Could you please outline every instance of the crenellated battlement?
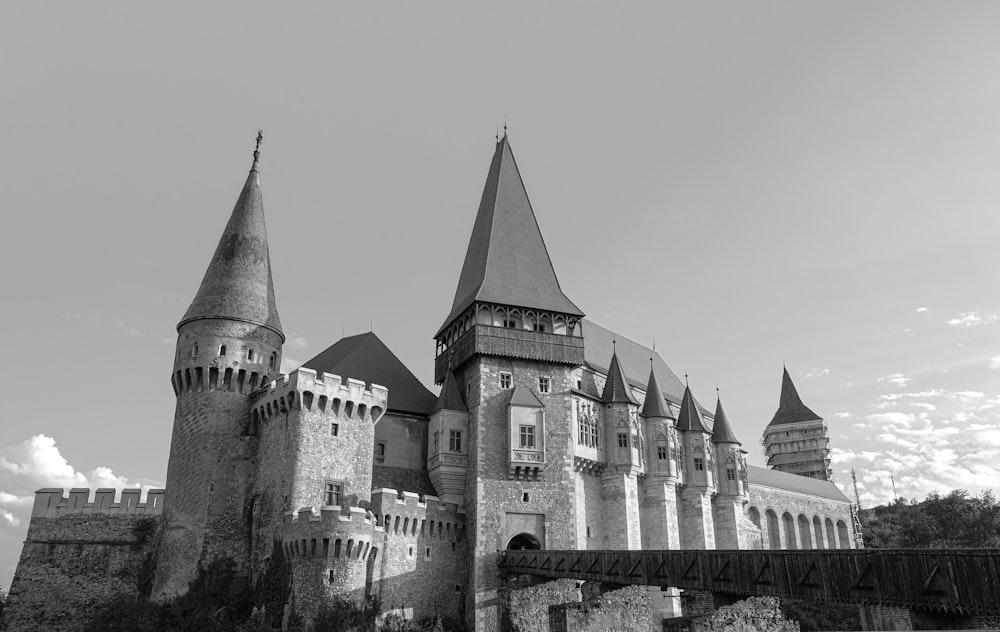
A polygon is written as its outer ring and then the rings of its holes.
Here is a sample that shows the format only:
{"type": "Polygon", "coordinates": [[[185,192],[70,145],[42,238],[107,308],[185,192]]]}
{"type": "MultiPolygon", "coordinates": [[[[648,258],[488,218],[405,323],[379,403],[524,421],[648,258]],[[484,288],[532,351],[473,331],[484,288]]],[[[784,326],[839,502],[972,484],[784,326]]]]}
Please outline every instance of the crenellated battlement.
{"type": "Polygon", "coordinates": [[[465,516],[457,513],[454,505],[442,502],[438,497],[428,495],[422,497],[417,493],[384,488],[371,491],[371,506],[378,519],[378,523],[387,535],[398,535],[414,537],[427,537],[457,542],[464,538],[465,516]]]}
{"type": "Polygon", "coordinates": [[[364,381],[351,378],[343,379],[340,375],[321,373],[302,367],[290,374],[284,374],[264,385],[252,394],[251,434],[255,434],[254,430],[259,422],[270,418],[276,414],[303,409],[328,413],[339,418],[371,421],[376,424],[386,410],[388,398],[388,388],[372,383],[369,388],[364,381]]]}
{"type": "Polygon", "coordinates": [[[87,488],[71,488],[67,497],[63,488],[45,488],[35,492],[35,499],[31,516],[51,518],[74,514],[135,514],[158,515],[162,513],[165,495],[165,489],[151,489],[147,491],[145,502],[141,502],[141,489],[121,489],[120,498],[116,501],[117,490],[113,488],[100,488],[95,491],[91,502],[91,490],[87,488]]]}
{"type": "Polygon", "coordinates": [[[345,510],[340,507],[323,507],[317,512],[314,507],[303,507],[298,511],[285,514],[282,529],[282,543],[286,556],[290,558],[325,558],[364,559],[372,543],[372,537],[383,532],[374,515],[366,509],[358,507],[350,507],[345,510]]]}

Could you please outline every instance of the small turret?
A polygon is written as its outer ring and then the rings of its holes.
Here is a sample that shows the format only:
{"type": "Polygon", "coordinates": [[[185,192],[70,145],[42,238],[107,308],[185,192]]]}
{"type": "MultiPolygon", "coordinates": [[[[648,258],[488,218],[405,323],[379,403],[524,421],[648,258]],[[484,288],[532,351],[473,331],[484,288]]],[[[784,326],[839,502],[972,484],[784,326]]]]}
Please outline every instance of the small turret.
{"type": "Polygon", "coordinates": [[[646,436],[650,438],[650,446],[647,455],[646,479],[642,482],[643,500],[640,509],[644,549],[680,549],[680,529],[678,519],[677,488],[680,473],[678,436],[673,419],[652,366],[651,358],[651,367],[642,414],[645,422],[646,436]]]}
{"type": "Polygon", "coordinates": [[[637,417],[639,403],[633,394],[619,362],[616,352],[613,352],[602,396],[602,400],[605,406],[606,444],[610,449],[606,451],[609,457],[609,465],[618,468],[622,473],[634,474],[643,472],[645,442],[637,417]]]}
{"type": "Polygon", "coordinates": [[[681,456],[685,484],[681,494],[684,505],[682,534],[684,538],[682,548],[712,549],[716,547],[712,497],[716,490],[714,471],[714,446],[711,440],[711,434],[704,422],[698,405],[694,399],[690,387],[686,384],[677,421],[679,440],[683,450],[681,456]]]}
{"type": "Polygon", "coordinates": [[[746,471],[744,458],[740,448],[741,444],[735,435],[721,403],[721,396],[717,401],[712,438],[712,442],[715,444],[716,460],[718,464],[717,472],[719,493],[737,496],[742,496],[746,493],[745,478],[746,471]]]}
{"type": "Polygon", "coordinates": [[[651,367],[645,399],[641,413],[646,420],[647,435],[651,438],[651,453],[647,457],[649,464],[647,470],[648,474],[664,476],[676,480],[678,476],[678,441],[675,422],[667,404],[654,371],[651,367]]]}
{"type": "Polygon", "coordinates": [[[428,431],[427,467],[431,481],[437,493],[443,502],[463,505],[468,465],[467,448],[469,433],[469,412],[462,396],[461,390],[452,371],[448,371],[439,397],[431,415],[428,431]]]}

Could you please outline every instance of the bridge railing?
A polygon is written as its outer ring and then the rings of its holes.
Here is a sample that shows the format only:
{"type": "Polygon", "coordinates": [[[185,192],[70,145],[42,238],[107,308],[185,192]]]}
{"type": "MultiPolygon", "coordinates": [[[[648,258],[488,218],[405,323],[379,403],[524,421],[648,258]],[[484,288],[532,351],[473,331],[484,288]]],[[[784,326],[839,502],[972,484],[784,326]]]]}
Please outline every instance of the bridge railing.
{"type": "Polygon", "coordinates": [[[515,550],[501,552],[499,566],[506,575],[527,574],[556,578],[570,578],[614,584],[655,585],[749,596],[766,595],[855,604],[876,604],[926,610],[981,615],[1000,615],[1000,549],[952,549],[930,550],[892,549],[866,549],[862,550],[755,551],[631,551],[605,550],[597,551],[515,550]]]}

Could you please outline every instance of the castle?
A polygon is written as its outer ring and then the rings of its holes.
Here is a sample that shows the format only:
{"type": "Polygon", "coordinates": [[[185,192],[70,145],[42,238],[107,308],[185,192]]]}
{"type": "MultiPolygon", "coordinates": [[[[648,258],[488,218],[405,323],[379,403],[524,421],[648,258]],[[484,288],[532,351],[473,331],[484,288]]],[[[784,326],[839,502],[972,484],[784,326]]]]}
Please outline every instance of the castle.
{"type": "Polygon", "coordinates": [[[144,592],[157,600],[179,595],[212,559],[229,559],[255,584],[283,563],[289,571],[287,608],[308,620],[335,595],[360,602],[375,597],[383,610],[414,617],[440,614],[464,620],[470,630],[497,630],[498,555],[501,549],[713,549],[854,547],[851,501],[830,481],[828,438],[823,420],[803,404],[786,369],[778,409],[764,434],[769,469],[751,466],[720,401],[707,411],[655,352],[593,322],[562,292],[506,135],[497,142],[452,305],[436,334],[435,381],[442,386],[435,397],[372,332],[342,339],[289,375],[279,375],[284,336],[275,301],[261,195],[259,150],[196,296],[180,321],[170,382],[177,397],[165,490],[140,491],[103,489],[39,490],[7,608],[9,630],[73,629],[79,611],[100,598],[144,592]]]}

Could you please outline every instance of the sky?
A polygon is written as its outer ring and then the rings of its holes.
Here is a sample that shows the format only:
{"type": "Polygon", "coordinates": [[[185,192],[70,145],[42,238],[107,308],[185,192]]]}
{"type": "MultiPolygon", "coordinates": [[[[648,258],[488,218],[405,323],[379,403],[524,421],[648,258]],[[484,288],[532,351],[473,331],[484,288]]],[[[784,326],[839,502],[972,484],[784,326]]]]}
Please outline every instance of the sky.
{"type": "Polygon", "coordinates": [[[0,202],[6,225],[0,236],[3,300],[5,422],[0,428],[0,585],[8,586],[28,523],[33,492],[41,487],[159,487],[165,481],[174,399],[169,380],[178,322],[193,297],[249,170],[256,131],[263,128],[261,178],[278,307],[286,335],[284,371],[295,368],[340,338],[372,329],[432,391],[433,335],[448,314],[499,127],[507,121],[511,144],[564,292],[593,320],[656,349],[677,374],[689,373],[694,395],[711,407],[716,386],[752,464],[763,465],[759,438],[777,407],[783,363],[807,405],[828,420],[836,480],[851,496],[850,469],[856,468],[862,507],[885,503],[895,496],[922,498],[931,492],[1000,490],[1000,251],[995,246],[1000,224],[1000,43],[996,2],[512,3],[172,3],[169,8],[138,3],[0,4],[0,202]]]}

